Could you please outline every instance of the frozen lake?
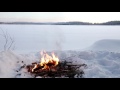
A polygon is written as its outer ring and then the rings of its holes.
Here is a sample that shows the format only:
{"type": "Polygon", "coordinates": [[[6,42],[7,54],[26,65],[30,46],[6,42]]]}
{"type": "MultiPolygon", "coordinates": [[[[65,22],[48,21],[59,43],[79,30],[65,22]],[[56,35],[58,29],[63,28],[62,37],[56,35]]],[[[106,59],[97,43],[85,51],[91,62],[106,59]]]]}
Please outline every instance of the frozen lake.
{"type": "MultiPolygon", "coordinates": [[[[86,48],[90,46],[95,42],[102,39],[120,39],[120,26],[98,26],[80,25],[0,25],[0,29],[1,28],[6,31],[12,36],[14,37],[15,41],[15,50],[18,52],[26,53],[39,51],[44,50],[50,51],[53,50],[81,50],[86,48]]],[[[0,36],[0,50],[3,50],[3,47],[5,42],[4,38],[0,36]]],[[[2,33],[1,29],[0,32],[1,33],[2,33]]]]}

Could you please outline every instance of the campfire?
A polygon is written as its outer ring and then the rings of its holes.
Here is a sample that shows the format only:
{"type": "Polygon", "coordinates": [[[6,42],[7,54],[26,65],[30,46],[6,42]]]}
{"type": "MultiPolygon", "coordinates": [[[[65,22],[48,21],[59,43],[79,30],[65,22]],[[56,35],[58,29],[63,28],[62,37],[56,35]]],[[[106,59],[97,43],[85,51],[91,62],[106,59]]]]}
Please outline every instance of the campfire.
{"type": "Polygon", "coordinates": [[[59,77],[63,77],[74,78],[76,74],[77,77],[82,77],[84,73],[82,69],[79,68],[83,66],[84,67],[87,65],[85,64],[76,65],[71,63],[73,62],[67,62],[66,60],[64,61],[60,61],[58,57],[53,53],[51,53],[51,56],[49,55],[44,51],[40,53],[42,57],[41,58],[40,62],[35,62],[30,65],[27,65],[26,67],[28,71],[32,76],[36,78],[37,77],[39,76],[43,78],[51,77],[52,78],[59,77]]]}

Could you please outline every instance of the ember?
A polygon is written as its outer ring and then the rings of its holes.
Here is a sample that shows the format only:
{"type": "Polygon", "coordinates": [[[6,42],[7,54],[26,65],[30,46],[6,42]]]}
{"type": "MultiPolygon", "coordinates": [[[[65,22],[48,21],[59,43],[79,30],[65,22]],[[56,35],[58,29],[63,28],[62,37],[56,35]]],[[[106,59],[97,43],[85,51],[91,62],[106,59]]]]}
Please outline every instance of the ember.
{"type": "Polygon", "coordinates": [[[76,65],[72,64],[72,62],[62,61],[60,62],[58,57],[54,55],[56,54],[52,53],[52,56],[50,56],[44,51],[45,52],[41,52],[42,58],[41,57],[41,62],[36,62],[31,64],[33,65],[27,65],[26,67],[29,73],[30,72],[34,77],[38,77],[39,76],[45,78],[49,77],[53,78],[58,77],[62,77],[62,76],[70,78],[74,78],[75,75],[77,75],[77,77],[82,77],[84,73],[83,70],[80,70],[80,67],[86,67],[86,64],[76,65]]]}

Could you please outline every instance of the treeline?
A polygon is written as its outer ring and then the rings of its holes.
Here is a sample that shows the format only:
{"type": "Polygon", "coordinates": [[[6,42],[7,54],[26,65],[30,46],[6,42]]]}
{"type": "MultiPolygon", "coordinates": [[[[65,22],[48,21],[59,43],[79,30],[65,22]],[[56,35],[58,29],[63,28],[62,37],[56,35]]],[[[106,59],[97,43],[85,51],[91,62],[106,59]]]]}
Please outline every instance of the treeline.
{"type": "Polygon", "coordinates": [[[110,22],[100,23],[95,23],[83,22],[65,22],[57,23],[53,23],[56,25],[120,25],[120,21],[108,21],[110,22]]]}
{"type": "Polygon", "coordinates": [[[120,25],[120,21],[111,21],[103,23],[96,23],[82,22],[74,21],[72,22],[56,22],[54,23],[50,22],[52,23],[48,23],[34,22],[0,22],[0,24],[27,24],[30,25],[28,24],[35,25],[120,25]]]}
{"type": "Polygon", "coordinates": [[[59,25],[92,25],[92,23],[86,22],[60,22],[58,23],[54,23],[52,24],[59,25]]]}
{"type": "Polygon", "coordinates": [[[46,23],[42,23],[32,22],[0,22],[0,24],[44,24],[46,23]]]}
{"type": "Polygon", "coordinates": [[[95,24],[102,25],[120,25],[120,21],[108,21],[110,22],[101,23],[97,23],[95,24]]]}

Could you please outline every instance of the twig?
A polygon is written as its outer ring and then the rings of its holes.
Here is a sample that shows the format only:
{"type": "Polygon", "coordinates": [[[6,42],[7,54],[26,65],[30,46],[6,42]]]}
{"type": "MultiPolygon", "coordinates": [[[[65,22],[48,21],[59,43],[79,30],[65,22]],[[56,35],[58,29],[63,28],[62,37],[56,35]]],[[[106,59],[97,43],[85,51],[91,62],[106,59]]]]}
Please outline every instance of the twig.
{"type": "Polygon", "coordinates": [[[79,70],[80,67],[82,66],[86,66],[86,64],[82,64],[76,65],[71,63],[73,62],[69,62],[65,61],[63,62],[61,62],[57,65],[59,66],[54,67],[55,71],[54,69],[53,71],[51,67],[50,70],[44,69],[46,70],[42,69],[41,65],[40,67],[40,64],[35,63],[37,62],[33,63],[31,64],[33,65],[29,65],[27,66],[28,72],[29,72],[35,76],[35,77],[39,76],[46,77],[53,77],[51,78],[59,77],[63,76],[71,78],[74,78],[75,75],[77,75],[77,77],[82,77],[84,73],[82,69],[79,70]],[[33,73],[32,70],[36,64],[39,66],[36,67],[38,68],[34,69],[33,73]]]}
{"type": "MultiPolygon", "coordinates": [[[[3,34],[0,34],[3,38],[4,36],[5,41],[4,48],[5,52],[6,50],[10,50],[11,49],[14,42],[16,42],[13,40],[15,39],[11,37],[7,32],[8,31],[4,32],[4,30],[0,27],[1,30],[3,34]],[[10,43],[9,44],[9,42],[10,42],[10,43]]],[[[15,43],[14,46],[12,50],[14,50],[15,46],[15,43]]]]}

